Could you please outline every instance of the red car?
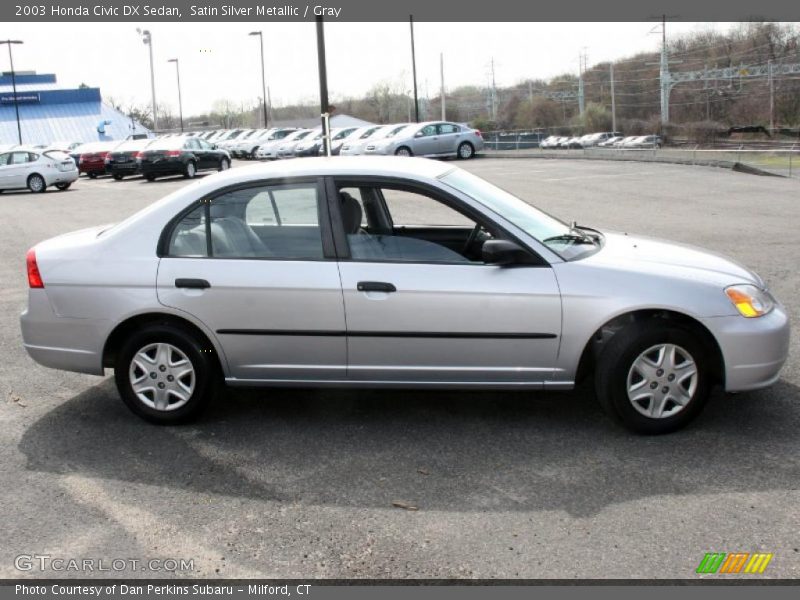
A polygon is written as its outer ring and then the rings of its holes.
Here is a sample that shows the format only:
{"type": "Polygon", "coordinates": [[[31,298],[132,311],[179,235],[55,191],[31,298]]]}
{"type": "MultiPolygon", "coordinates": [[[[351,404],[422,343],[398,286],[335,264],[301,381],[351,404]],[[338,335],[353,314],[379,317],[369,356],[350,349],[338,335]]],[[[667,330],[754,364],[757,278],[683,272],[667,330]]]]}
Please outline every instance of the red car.
{"type": "Polygon", "coordinates": [[[88,177],[95,178],[100,175],[106,174],[106,166],[105,159],[108,153],[118,146],[122,142],[118,141],[111,142],[91,142],[80,146],[72,151],[71,155],[76,158],[79,173],[86,173],[88,177]]]}

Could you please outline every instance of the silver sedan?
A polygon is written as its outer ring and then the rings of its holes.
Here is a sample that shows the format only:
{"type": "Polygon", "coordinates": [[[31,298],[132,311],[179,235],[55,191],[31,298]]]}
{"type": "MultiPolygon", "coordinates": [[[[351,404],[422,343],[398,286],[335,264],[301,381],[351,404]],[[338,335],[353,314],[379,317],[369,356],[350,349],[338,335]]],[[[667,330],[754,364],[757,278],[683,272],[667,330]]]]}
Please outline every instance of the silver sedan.
{"type": "Polygon", "coordinates": [[[788,315],[758,275],[728,258],[691,246],[564,223],[482,179],[448,164],[418,159],[343,157],[255,165],[215,174],[180,189],[116,225],[78,231],[36,244],[27,255],[29,303],[21,318],[23,344],[32,358],[44,366],[99,375],[113,368],[120,396],[133,412],[150,421],[172,423],[196,417],[222,380],[230,386],[314,386],[569,390],[582,378],[592,376],[599,401],[612,416],[635,432],[665,433],[682,427],[700,412],[715,384],[732,393],[773,385],[788,354],[788,315]]]}
{"type": "Polygon", "coordinates": [[[406,157],[413,156],[436,157],[456,157],[462,159],[469,159],[484,148],[484,141],[480,131],[461,124],[445,122],[427,122],[410,125],[398,132],[394,135],[368,144],[364,148],[363,153],[367,155],[393,155],[406,157]]]}

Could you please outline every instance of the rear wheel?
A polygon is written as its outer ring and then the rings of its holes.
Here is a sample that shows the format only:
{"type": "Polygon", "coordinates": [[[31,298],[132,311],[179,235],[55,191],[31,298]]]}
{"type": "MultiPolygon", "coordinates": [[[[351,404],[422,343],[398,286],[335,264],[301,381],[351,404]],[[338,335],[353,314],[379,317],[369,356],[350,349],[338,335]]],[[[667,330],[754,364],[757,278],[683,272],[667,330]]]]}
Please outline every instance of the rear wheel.
{"type": "Polygon", "coordinates": [[[195,162],[191,161],[186,165],[184,173],[184,177],[190,179],[194,178],[196,174],[196,167],[195,162]]]}
{"type": "Polygon", "coordinates": [[[58,190],[63,191],[67,190],[71,185],[71,182],[64,182],[60,183],[56,183],[55,186],[58,190]]]}
{"type": "Polygon", "coordinates": [[[115,367],[115,380],[121,397],[130,410],[145,420],[159,424],[174,424],[188,421],[198,416],[211,398],[218,373],[211,349],[193,334],[179,327],[167,324],[149,325],[136,332],[124,343],[117,356],[115,367]]]}
{"type": "Polygon", "coordinates": [[[27,186],[30,191],[36,193],[40,193],[45,192],[46,188],[46,183],[44,179],[40,174],[34,173],[29,176],[27,182],[27,186]]]}
{"type": "Polygon", "coordinates": [[[87,175],[90,179],[94,179],[98,177],[98,174],[95,172],[88,172],[87,175]]]}
{"type": "Polygon", "coordinates": [[[665,324],[651,320],[632,324],[620,331],[611,339],[598,360],[595,381],[597,396],[604,409],[629,429],[637,433],[656,434],[668,433],[682,428],[700,413],[708,400],[712,386],[710,356],[713,355],[695,332],[689,328],[676,323],[665,324]]]}
{"type": "Polygon", "coordinates": [[[405,157],[409,157],[413,156],[413,154],[411,150],[407,147],[404,146],[399,148],[395,151],[395,156],[405,157]]]}
{"type": "Polygon", "coordinates": [[[144,176],[147,181],[149,182],[153,182],[156,178],[156,176],[154,175],[148,174],[144,176]]]}
{"type": "Polygon", "coordinates": [[[474,147],[468,142],[462,142],[458,147],[457,152],[458,158],[464,160],[472,158],[474,155],[474,147]]]}
{"type": "Polygon", "coordinates": [[[120,181],[124,178],[124,175],[118,174],[114,174],[113,177],[115,180],[120,181]]]}

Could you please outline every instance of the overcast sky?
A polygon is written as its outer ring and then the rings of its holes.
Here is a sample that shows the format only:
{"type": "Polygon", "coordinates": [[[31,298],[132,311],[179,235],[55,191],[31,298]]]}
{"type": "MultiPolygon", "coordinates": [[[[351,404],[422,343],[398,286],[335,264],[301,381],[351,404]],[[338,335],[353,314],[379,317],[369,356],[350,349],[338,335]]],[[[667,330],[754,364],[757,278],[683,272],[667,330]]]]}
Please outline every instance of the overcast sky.
{"type": "MultiPolygon", "coordinates": [[[[149,23],[139,25],[152,31],[157,100],[178,108],[174,65],[165,61],[176,56],[180,60],[184,115],[207,111],[215,99],[227,98],[254,104],[261,95],[258,38],[246,34],[256,28],[264,31],[267,80],[274,106],[305,100],[318,101],[315,25],[311,23],[149,23]]],[[[494,57],[497,85],[508,85],[529,78],[546,78],[578,70],[578,56],[585,50],[589,64],[628,57],[636,52],[658,50],[661,35],[650,33],[656,23],[415,23],[419,95],[438,95],[440,51],[444,53],[446,87],[470,84],[483,85],[489,80],[490,62],[494,57]]],[[[83,83],[101,88],[103,96],[147,105],[151,99],[147,49],[136,32],[136,24],[118,23],[15,23],[13,30],[0,35],[24,40],[24,46],[14,46],[15,69],[57,74],[60,83],[71,87],[83,83]]],[[[409,23],[326,23],[327,59],[330,95],[361,95],[377,82],[388,81],[411,88],[409,23]]],[[[732,23],[667,23],[667,36],[711,29],[727,31],[732,23]]],[[[8,70],[8,56],[0,54],[1,70],[8,70]]]]}

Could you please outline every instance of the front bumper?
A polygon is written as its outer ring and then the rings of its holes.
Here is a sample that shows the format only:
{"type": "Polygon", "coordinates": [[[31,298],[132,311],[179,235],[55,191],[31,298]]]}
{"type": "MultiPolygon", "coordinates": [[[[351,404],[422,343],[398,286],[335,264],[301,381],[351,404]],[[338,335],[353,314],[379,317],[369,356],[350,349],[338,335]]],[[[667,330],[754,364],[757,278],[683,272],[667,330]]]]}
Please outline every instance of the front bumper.
{"type": "Polygon", "coordinates": [[[777,303],[775,307],[769,314],[762,317],[749,319],[739,316],[730,316],[706,318],[701,321],[716,338],[723,356],[725,375],[725,390],[729,392],[739,392],[763,388],[775,383],[788,356],[790,333],[789,319],[783,306],[777,303]]]}

